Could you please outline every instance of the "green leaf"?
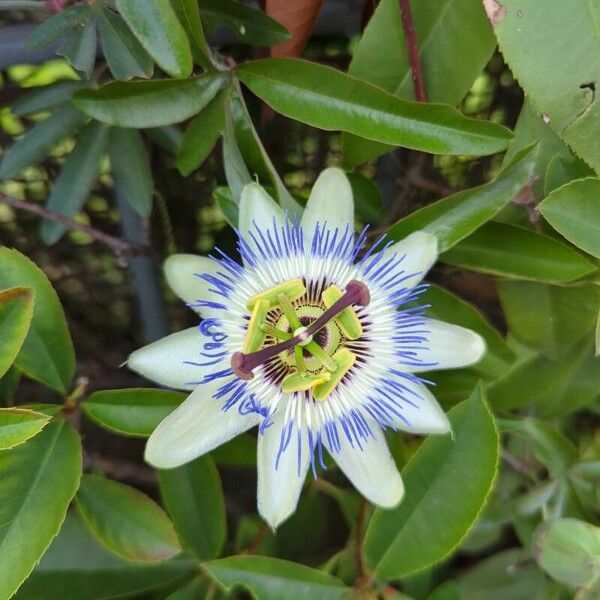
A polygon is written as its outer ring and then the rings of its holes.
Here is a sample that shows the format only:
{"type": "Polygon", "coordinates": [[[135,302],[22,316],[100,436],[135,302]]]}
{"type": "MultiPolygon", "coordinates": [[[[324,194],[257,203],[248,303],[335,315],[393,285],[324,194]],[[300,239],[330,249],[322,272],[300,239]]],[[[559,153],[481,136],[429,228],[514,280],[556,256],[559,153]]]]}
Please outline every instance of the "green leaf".
{"type": "Polygon", "coordinates": [[[214,189],[212,194],[213,198],[221,210],[225,219],[230,226],[234,228],[238,228],[239,214],[239,207],[237,203],[234,199],[230,189],[228,187],[220,186],[214,189]]]}
{"type": "Polygon", "coordinates": [[[23,116],[53,109],[69,100],[72,96],[74,92],[86,86],[88,82],[82,81],[61,81],[48,85],[43,85],[35,88],[16,100],[10,109],[16,116],[23,116]]]}
{"type": "Polygon", "coordinates": [[[480,562],[466,573],[460,580],[460,600],[509,600],[547,600],[545,593],[543,573],[534,565],[526,552],[522,549],[515,548],[500,552],[480,562]]]}
{"type": "Polygon", "coordinates": [[[550,162],[546,171],[546,176],[544,188],[544,195],[548,196],[556,189],[576,179],[582,179],[594,176],[594,171],[581,159],[573,156],[569,153],[570,157],[554,156],[550,162]]]}
{"type": "Polygon", "coordinates": [[[134,388],[130,389],[106,390],[95,392],[88,397],[82,404],[82,409],[88,417],[103,427],[121,434],[134,436],[145,437],[149,436],[163,419],[167,416],[185,400],[186,395],[178,392],[148,388],[134,388]]]}
{"type": "Polygon", "coordinates": [[[159,484],[166,508],[173,521],[183,546],[201,559],[212,559],[219,556],[226,540],[226,523],[225,504],[219,474],[211,457],[207,455],[199,458],[178,468],[159,471],[159,484]]]}
{"type": "Polygon", "coordinates": [[[116,79],[127,80],[137,76],[147,78],[151,76],[153,71],[153,61],[141,45],[133,35],[122,17],[103,5],[97,12],[99,29],[103,51],[111,72],[116,79]]]}
{"type": "Polygon", "coordinates": [[[177,125],[171,125],[169,126],[165,126],[147,129],[146,132],[150,139],[172,156],[176,156],[178,154],[183,134],[177,125]]]}
{"type": "Polygon", "coordinates": [[[332,68],[298,59],[262,59],[239,65],[236,69],[238,76],[253,92],[276,110],[286,116],[325,130],[342,130],[365,138],[437,154],[492,154],[506,148],[512,136],[508,129],[490,122],[468,119],[449,106],[409,102],[395,97],[368,83],[357,80],[332,68]]]}
{"type": "Polygon", "coordinates": [[[289,39],[290,33],[281,24],[262,12],[234,0],[203,0],[200,6],[201,16],[207,31],[214,33],[221,27],[226,27],[232,31],[239,42],[262,46],[270,46],[282,43],[289,39]]]}
{"type": "MultiPolygon", "coordinates": [[[[490,58],[496,43],[481,2],[477,0],[420,0],[411,2],[412,19],[418,43],[420,63],[422,67],[425,88],[429,102],[457,105],[465,95],[490,58]],[[463,34],[468,30],[470,35],[463,34]]],[[[350,75],[374,84],[397,96],[409,100],[414,99],[414,90],[398,0],[381,0],[363,32],[355,50],[348,71],[350,75]]],[[[343,138],[344,164],[351,168],[386,151],[388,147],[344,134],[343,138]]]]}
{"type": "Polygon", "coordinates": [[[24,442],[39,433],[50,420],[49,416],[29,410],[20,408],[8,408],[4,409],[0,409],[0,451],[10,449],[24,442]]]}
{"type": "Polygon", "coordinates": [[[497,214],[506,204],[512,200],[534,175],[533,169],[535,164],[536,150],[530,147],[515,157],[515,161],[502,171],[495,180],[484,185],[459,192],[420,209],[400,220],[387,231],[389,238],[399,240],[417,230],[424,230],[437,236],[439,252],[444,252],[469,235],[497,214]]]}
{"type": "Polygon", "coordinates": [[[494,329],[475,307],[452,293],[432,283],[420,297],[417,303],[431,305],[426,312],[427,316],[468,328],[477,332],[483,337],[486,343],[487,351],[485,356],[474,368],[492,376],[503,373],[510,363],[514,362],[514,355],[496,329],[494,329]]]}
{"type": "Polygon", "coordinates": [[[594,355],[592,340],[586,340],[585,343],[578,344],[569,352],[555,360],[539,354],[529,358],[517,364],[503,377],[491,385],[486,391],[490,404],[497,410],[505,410],[529,405],[535,406],[541,415],[547,417],[561,417],[591,404],[600,397],[600,363],[594,355]]]}
{"type": "Polygon", "coordinates": [[[452,552],[466,535],[480,514],[495,478],[499,451],[499,441],[493,418],[482,397],[481,389],[477,388],[469,399],[456,406],[449,413],[454,439],[449,436],[429,437],[421,445],[403,471],[406,490],[406,496],[397,508],[390,510],[377,509],[368,527],[364,545],[367,562],[378,576],[387,579],[395,579],[422,569],[439,561],[452,552]]]}
{"type": "Polygon", "coordinates": [[[15,287],[0,291],[0,377],[4,376],[15,360],[26,338],[32,320],[34,296],[31,288],[19,287],[15,287]]]}
{"type": "Polygon", "coordinates": [[[218,465],[241,467],[250,467],[254,468],[256,465],[256,459],[257,441],[255,436],[245,434],[241,434],[224,444],[211,451],[211,456],[218,465]]]}
{"type": "Polygon", "coordinates": [[[256,131],[240,90],[238,83],[235,87],[235,92],[231,97],[231,111],[234,124],[236,140],[241,153],[253,176],[258,177],[262,184],[274,188],[276,198],[284,211],[288,210],[289,214],[297,213],[301,214],[303,210],[288,191],[278,174],[256,131]]]}
{"type": "Polygon", "coordinates": [[[600,356],[600,311],[599,311],[596,324],[595,337],[595,354],[596,356],[600,356]]]}
{"type": "Polygon", "coordinates": [[[70,425],[63,421],[56,421],[46,426],[44,430],[26,443],[8,451],[0,452],[0,522],[3,526],[0,530],[0,597],[9,599],[30,573],[60,529],[70,502],[78,487],[82,461],[80,440],[70,425]]]}
{"type": "Polygon", "coordinates": [[[53,598],[68,600],[105,600],[147,593],[176,583],[191,574],[196,569],[192,560],[173,560],[156,563],[136,563],[123,560],[106,550],[89,531],[74,512],[69,512],[60,533],[54,541],[34,571],[17,593],[14,600],[46,600],[53,598]]]}
{"type": "Polygon", "coordinates": [[[225,111],[224,104],[228,91],[223,89],[210,102],[190,123],[183,137],[177,158],[177,167],[182,175],[187,176],[201,165],[210,153],[224,129],[225,125],[225,111]]]}
{"type": "Polygon", "coordinates": [[[380,191],[376,183],[360,173],[356,172],[352,172],[347,174],[349,180],[351,184],[357,218],[369,223],[380,223],[385,217],[385,211],[380,191]]]}
{"type": "Polygon", "coordinates": [[[200,598],[205,598],[208,591],[205,587],[200,579],[196,578],[171,594],[165,600],[196,600],[200,598]]]}
{"type": "Polygon", "coordinates": [[[579,180],[573,181],[553,191],[538,207],[545,219],[560,233],[575,245],[596,257],[600,259],[600,180],[596,178],[586,178],[579,180]]]}
{"type": "Polygon", "coordinates": [[[214,96],[225,81],[224,76],[217,74],[181,80],[165,80],[122,82],[112,82],[96,90],[81,90],[75,94],[74,101],[78,108],[95,119],[114,126],[137,128],[157,127],[183,121],[200,111],[214,96]]]}
{"type": "Polygon", "coordinates": [[[73,347],[62,308],[55,291],[44,273],[29,259],[15,250],[0,247],[0,289],[16,286],[27,286],[35,291],[35,301],[32,320],[27,337],[15,362],[15,366],[29,376],[62,393],[66,392],[74,374],[75,362],[73,347]]]}
{"type": "Polygon", "coordinates": [[[149,217],[152,206],[153,182],[149,158],[144,141],[140,133],[136,129],[116,128],[111,128],[108,147],[114,184],[118,187],[131,206],[143,217],[149,217]]]}
{"type": "Polygon", "coordinates": [[[534,555],[539,566],[554,579],[569,586],[575,586],[590,589],[600,582],[600,528],[588,523],[575,519],[560,519],[542,524],[536,533],[534,555]]]}
{"type": "Polygon", "coordinates": [[[582,255],[568,246],[550,237],[525,229],[502,223],[488,222],[459,244],[441,255],[440,260],[445,263],[477,271],[516,278],[553,283],[565,283],[590,274],[598,269],[582,255]]]}
{"type": "Polygon", "coordinates": [[[204,35],[198,2],[197,0],[171,0],[171,4],[180,22],[184,29],[191,44],[191,49],[195,62],[208,71],[214,71],[211,52],[204,35]]]}
{"type": "Polygon", "coordinates": [[[137,561],[152,562],[165,560],[173,557],[182,550],[172,524],[162,509],[150,498],[136,489],[124,484],[109,480],[100,475],[83,475],[77,497],[77,506],[81,516],[91,530],[107,548],[122,558],[137,561]]]}
{"type": "Polygon", "coordinates": [[[34,31],[29,38],[27,46],[31,49],[37,49],[48,45],[59,38],[71,28],[75,26],[82,26],[88,21],[92,13],[90,6],[78,5],[59,12],[42,22],[34,31]]]}
{"type": "MultiPolygon", "coordinates": [[[[96,182],[99,172],[101,159],[107,149],[109,130],[105,125],[96,121],[92,121],[84,128],[79,136],[75,147],[66,160],[60,173],[56,179],[53,188],[46,205],[48,210],[70,217],[75,216],[82,208],[96,182]]],[[[46,220],[41,223],[41,237],[45,243],[51,245],[58,241],[67,230],[66,226],[56,222],[46,220]]]]}
{"type": "Polygon", "coordinates": [[[223,168],[225,173],[227,184],[236,203],[239,203],[244,186],[253,181],[236,141],[234,127],[230,112],[226,112],[225,117],[225,126],[223,134],[222,152],[223,156],[223,168]]]}
{"type": "Polygon", "coordinates": [[[321,600],[338,600],[349,594],[349,589],[344,587],[340,580],[327,574],[296,563],[268,557],[247,555],[248,556],[234,556],[214,561],[203,563],[202,567],[227,590],[239,585],[251,591],[258,600],[312,600],[317,598],[321,600]]]}
{"type": "Polygon", "coordinates": [[[566,353],[587,334],[593,330],[600,301],[600,288],[592,284],[568,288],[532,282],[516,281],[499,281],[498,289],[505,317],[512,335],[520,341],[538,350],[555,359],[566,353]]]}
{"type": "Polygon", "coordinates": [[[598,172],[600,168],[600,161],[596,141],[600,135],[600,122],[594,87],[600,79],[600,39],[597,33],[600,20],[600,10],[597,5],[586,0],[574,0],[570,3],[559,0],[549,0],[544,3],[544,12],[540,14],[538,0],[502,0],[503,16],[497,20],[494,30],[504,57],[538,115],[545,115],[545,120],[576,153],[598,172]]]}
{"type": "Polygon", "coordinates": [[[76,25],[68,34],[57,53],[65,57],[74,69],[84,74],[88,79],[90,78],[95,64],[97,48],[97,28],[95,19],[89,19],[83,24],[76,25]]]}
{"type": "Polygon", "coordinates": [[[146,0],[142,2],[132,2],[128,0],[116,0],[116,6],[136,37],[145,49],[165,72],[176,78],[185,78],[189,76],[192,70],[192,56],[188,40],[185,32],[168,0],[146,0]]]}
{"type": "Polygon", "coordinates": [[[5,155],[0,166],[0,179],[12,178],[19,174],[24,168],[40,162],[60,141],[73,134],[84,124],[87,119],[81,112],[72,107],[67,105],[51,116],[37,124],[12,146],[5,155]]]}

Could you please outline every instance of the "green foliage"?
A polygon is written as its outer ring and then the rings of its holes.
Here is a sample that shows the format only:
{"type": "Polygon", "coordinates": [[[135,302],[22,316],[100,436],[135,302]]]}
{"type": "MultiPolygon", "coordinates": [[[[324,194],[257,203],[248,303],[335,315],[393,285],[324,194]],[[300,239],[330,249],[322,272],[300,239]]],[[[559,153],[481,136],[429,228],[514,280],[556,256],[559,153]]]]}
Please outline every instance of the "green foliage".
{"type": "MultiPolygon", "coordinates": [[[[63,60],[9,66],[0,79],[5,104],[0,113],[0,353],[0,600],[228,599],[252,597],[261,600],[380,598],[443,600],[551,600],[596,598],[600,590],[600,448],[597,425],[600,410],[600,161],[598,157],[599,7],[583,0],[423,0],[366,2],[360,34],[339,35],[356,16],[315,0],[265,0],[260,9],[238,0],[98,0],[66,4],[54,14],[36,12],[42,3],[10,2],[1,7],[3,28],[36,14],[29,48],[54,50],[63,60]],[[226,253],[234,258],[243,186],[258,181],[286,212],[301,215],[317,173],[327,166],[343,165],[352,189],[357,232],[367,223],[366,247],[384,234],[390,244],[420,230],[436,236],[440,262],[412,306],[425,306],[425,316],[473,330],[486,342],[485,356],[463,368],[419,373],[450,417],[452,433],[421,438],[390,430],[384,435],[404,480],[404,498],[392,508],[374,507],[346,481],[320,445],[328,446],[324,429],[316,439],[314,473],[308,475],[295,512],[274,531],[256,514],[256,468],[278,416],[247,398],[199,424],[198,434],[181,421],[171,439],[187,441],[192,462],[156,472],[141,461],[146,440],[187,398],[184,392],[144,387],[138,376],[118,367],[132,350],[164,331],[195,326],[199,316],[181,307],[155,278],[159,263],[174,252],[226,253]],[[195,449],[237,413],[257,416],[259,425],[198,458],[195,449]],[[427,100],[415,103],[418,70],[427,100]],[[318,23],[304,50],[298,32],[309,33],[313,19],[318,23]],[[91,235],[74,230],[73,221],[89,224],[91,235]],[[415,35],[408,33],[407,4],[415,35]]],[[[218,341],[206,338],[172,366],[203,378],[218,341]]],[[[408,336],[398,371],[429,341],[426,326],[408,336]]],[[[345,471],[351,480],[366,481],[382,467],[358,457],[345,471]]],[[[208,381],[207,396],[195,395],[191,402],[221,401],[227,392],[208,381]]],[[[273,494],[293,492],[292,469],[273,494]]],[[[190,270],[190,287],[216,284],[190,270]]],[[[361,445],[364,424],[347,422],[361,445]]],[[[337,188],[321,196],[321,202],[336,202],[337,188]]],[[[229,336],[226,354],[238,343],[239,331],[229,336]]],[[[414,376],[406,374],[406,403],[414,376]]]]}

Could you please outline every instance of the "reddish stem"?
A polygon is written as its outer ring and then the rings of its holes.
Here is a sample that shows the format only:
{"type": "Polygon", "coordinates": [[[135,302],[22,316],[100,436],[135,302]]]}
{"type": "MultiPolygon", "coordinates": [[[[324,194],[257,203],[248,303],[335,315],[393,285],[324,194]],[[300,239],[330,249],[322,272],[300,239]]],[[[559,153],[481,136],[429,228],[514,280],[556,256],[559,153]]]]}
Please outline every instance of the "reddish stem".
{"type": "Polygon", "coordinates": [[[413,24],[409,0],[399,0],[402,24],[406,42],[408,57],[412,75],[415,97],[418,102],[427,102],[427,99],[419,56],[417,40],[413,24]]]}

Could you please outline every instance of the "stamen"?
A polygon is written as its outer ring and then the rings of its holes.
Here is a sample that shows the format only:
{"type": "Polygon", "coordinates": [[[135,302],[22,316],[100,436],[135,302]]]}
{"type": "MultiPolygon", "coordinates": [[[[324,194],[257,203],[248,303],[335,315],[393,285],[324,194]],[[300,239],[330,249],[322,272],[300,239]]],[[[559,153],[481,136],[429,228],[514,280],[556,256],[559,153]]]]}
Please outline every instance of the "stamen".
{"type": "MultiPolygon", "coordinates": [[[[233,353],[231,360],[232,369],[235,375],[244,380],[249,380],[253,378],[253,369],[281,353],[294,347],[305,340],[307,336],[312,336],[347,307],[354,304],[365,306],[370,302],[370,295],[367,285],[357,280],[352,280],[347,284],[345,294],[330,307],[317,319],[313,322],[299,335],[275,345],[270,346],[249,354],[238,352],[233,353]]],[[[271,298],[274,288],[258,295],[266,299],[271,298]]],[[[305,347],[310,351],[312,342],[305,347]]]]}
{"type": "Polygon", "coordinates": [[[268,300],[271,305],[277,304],[279,295],[282,294],[291,302],[300,298],[306,293],[305,285],[301,279],[292,279],[277,285],[251,297],[247,303],[247,308],[251,311],[258,300],[268,300]]]}
{"type": "Polygon", "coordinates": [[[270,302],[265,299],[259,299],[255,304],[248,326],[247,332],[244,340],[243,351],[245,353],[250,353],[259,350],[263,345],[265,341],[266,335],[262,328],[268,312],[270,308],[270,302]]]}
{"type": "Polygon", "coordinates": [[[261,330],[266,334],[281,340],[285,341],[290,339],[295,336],[291,333],[283,331],[269,324],[261,324],[261,330]]]}
{"type": "Polygon", "coordinates": [[[305,391],[328,382],[331,376],[329,372],[326,372],[315,375],[302,375],[297,372],[292,372],[285,377],[282,382],[282,391],[286,393],[291,393],[305,391]]]}
{"type": "MultiPolygon", "coordinates": [[[[357,340],[362,334],[362,328],[361,323],[353,308],[349,306],[339,313],[334,319],[346,337],[351,340],[357,340]]],[[[322,292],[322,301],[328,309],[338,300],[343,296],[342,290],[334,285],[332,285],[322,292]]]]}
{"type": "Polygon", "coordinates": [[[330,376],[329,380],[318,385],[312,390],[313,398],[318,401],[324,401],[341,381],[345,375],[352,367],[356,361],[356,357],[351,351],[346,348],[341,348],[334,354],[333,358],[336,364],[336,369],[330,376]]]}
{"type": "MultiPolygon", "coordinates": [[[[277,297],[277,301],[289,323],[290,327],[294,330],[297,330],[301,328],[301,323],[299,319],[294,310],[294,308],[288,297],[285,294],[281,293],[277,297]]],[[[299,335],[294,331],[294,336],[299,335]]]]}

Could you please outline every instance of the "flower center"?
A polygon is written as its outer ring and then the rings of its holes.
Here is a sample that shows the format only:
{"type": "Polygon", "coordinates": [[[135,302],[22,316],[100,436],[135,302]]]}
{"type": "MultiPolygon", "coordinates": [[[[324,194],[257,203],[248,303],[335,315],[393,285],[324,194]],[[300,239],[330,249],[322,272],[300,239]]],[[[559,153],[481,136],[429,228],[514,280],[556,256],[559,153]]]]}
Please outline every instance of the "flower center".
{"type": "Polygon", "coordinates": [[[252,369],[277,357],[289,368],[281,383],[282,391],[287,393],[308,392],[316,400],[324,400],[335,388],[355,363],[357,357],[341,343],[346,340],[357,340],[362,334],[362,325],[352,305],[365,306],[370,302],[369,290],[364,283],[354,280],[349,282],[344,292],[334,285],[329,286],[321,293],[320,302],[311,304],[306,301],[306,288],[302,280],[294,279],[275,286],[250,298],[246,306],[251,313],[242,351],[232,354],[231,364],[234,373],[242,379],[249,380],[253,378],[252,369]]]}

